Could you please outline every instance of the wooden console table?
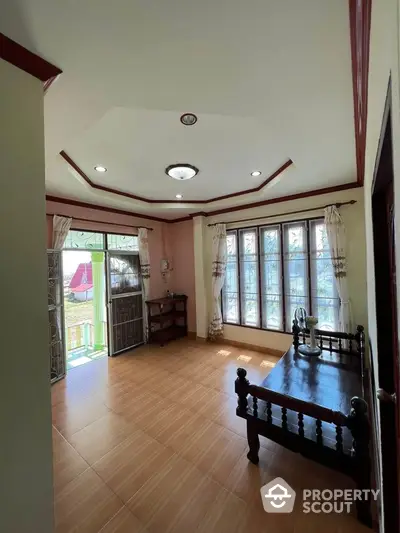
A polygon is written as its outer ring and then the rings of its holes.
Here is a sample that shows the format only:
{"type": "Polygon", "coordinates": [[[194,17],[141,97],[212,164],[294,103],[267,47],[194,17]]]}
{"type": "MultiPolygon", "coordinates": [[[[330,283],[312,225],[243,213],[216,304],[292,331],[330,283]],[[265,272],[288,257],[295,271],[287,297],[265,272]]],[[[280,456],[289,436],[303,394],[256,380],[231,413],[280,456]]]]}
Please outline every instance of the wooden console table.
{"type": "Polygon", "coordinates": [[[149,343],[158,343],[161,345],[168,341],[187,336],[187,295],[179,295],[179,296],[160,298],[146,301],[149,333],[149,343]]]}

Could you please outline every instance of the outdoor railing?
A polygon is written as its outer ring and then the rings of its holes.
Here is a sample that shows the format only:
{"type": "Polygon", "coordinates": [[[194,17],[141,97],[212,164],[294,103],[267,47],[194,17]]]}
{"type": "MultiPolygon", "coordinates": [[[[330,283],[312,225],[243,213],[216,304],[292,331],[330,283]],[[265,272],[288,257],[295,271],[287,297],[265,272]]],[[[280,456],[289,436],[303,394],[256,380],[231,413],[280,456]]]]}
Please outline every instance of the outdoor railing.
{"type": "MultiPolygon", "coordinates": [[[[81,323],[75,324],[67,327],[67,352],[82,347],[88,348],[94,345],[94,325],[90,322],[83,322],[81,323]]],[[[102,321],[103,327],[103,337],[105,344],[107,337],[107,323],[102,321]]]]}

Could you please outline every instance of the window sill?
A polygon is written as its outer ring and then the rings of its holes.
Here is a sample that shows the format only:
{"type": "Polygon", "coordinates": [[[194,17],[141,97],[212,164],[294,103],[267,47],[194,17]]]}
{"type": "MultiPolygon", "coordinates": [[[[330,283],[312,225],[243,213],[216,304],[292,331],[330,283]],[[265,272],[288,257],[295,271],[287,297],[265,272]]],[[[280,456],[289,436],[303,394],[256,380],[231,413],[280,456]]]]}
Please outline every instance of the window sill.
{"type": "Polygon", "coordinates": [[[255,326],[245,325],[227,322],[223,322],[224,326],[226,325],[229,326],[233,326],[241,328],[245,328],[254,330],[263,331],[271,333],[275,333],[288,335],[293,336],[292,332],[287,332],[282,330],[270,329],[263,328],[255,326]]]}

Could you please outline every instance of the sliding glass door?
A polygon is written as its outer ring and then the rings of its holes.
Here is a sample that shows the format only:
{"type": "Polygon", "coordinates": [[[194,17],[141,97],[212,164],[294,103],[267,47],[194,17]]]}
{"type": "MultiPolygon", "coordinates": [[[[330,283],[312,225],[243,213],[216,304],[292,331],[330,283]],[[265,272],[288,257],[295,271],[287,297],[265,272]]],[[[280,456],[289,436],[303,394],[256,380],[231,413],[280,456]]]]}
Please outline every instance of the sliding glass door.
{"type": "Polygon", "coordinates": [[[109,337],[111,345],[110,355],[115,355],[118,353],[142,344],[144,341],[143,318],[143,306],[142,283],[140,272],[140,265],[138,252],[122,251],[107,251],[108,295],[109,295],[108,310],[109,337]]]}
{"type": "Polygon", "coordinates": [[[48,274],[49,358],[51,379],[52,383],[64,377],[69,370],[107,355],[113,355],[144,343],[143,318],[143,301],[137,236],[78,230],[74,229],[69,231],[62,250],[48,250],[48,274]]]}

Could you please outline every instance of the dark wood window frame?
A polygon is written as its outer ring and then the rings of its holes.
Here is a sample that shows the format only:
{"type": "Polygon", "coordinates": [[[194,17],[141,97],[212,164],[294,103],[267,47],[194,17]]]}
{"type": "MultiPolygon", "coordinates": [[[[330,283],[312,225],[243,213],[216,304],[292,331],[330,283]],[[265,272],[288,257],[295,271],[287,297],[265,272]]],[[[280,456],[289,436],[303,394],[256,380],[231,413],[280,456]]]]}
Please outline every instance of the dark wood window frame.
{"type": "Polygon", "coordinates": [[[312,272],[311,241],[310,237],[311,233],[311,223],[318,221],[324,221],[323,216],[308,218],[277,222],[269,224],[255,225],[230,229],[227,230],[227,235],[232,234],[236,235],[236,262],[238,286],[238,318],[239,322],[230,322],[224,319],[223,298],[223,289],[221,296],[221,302],[223,321],[224,324],[232,326],[241,327],[284,334],[291,334],[291,329],[287,328],[286,319],[285,270],[284,255],[285,251],[284,244],[284,229],[285,225],[300,223],[305,225],[306,231],[306,258],[307,262],[306,269],[307,296],[311,315],[313,314],[312,279],[312,272]],[[262,234],[262,230],[270,227],[279,227],[279,242],[281,277],[280,287],[281,295],[281,317],[282,329],[277,329],[262,327],[264,310],[262,303],[262,279],[261,275],[262,265],[260,247],[262,234]],[[242,314],[241,288],[242,284],[240,262],[240,231],[245,230],[255,230],[256,234],[258,265],[257,273],[258,281],[258,305],[259,315],[258,320],[259,326],[255,326],[246,324],[242,324],[243,319],[242,314]]]}

